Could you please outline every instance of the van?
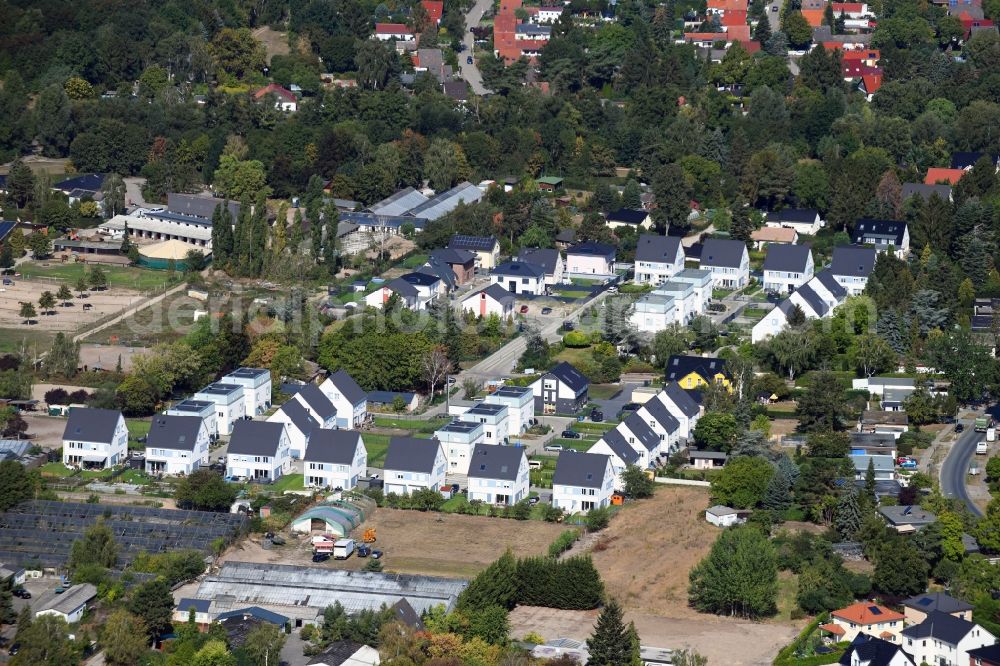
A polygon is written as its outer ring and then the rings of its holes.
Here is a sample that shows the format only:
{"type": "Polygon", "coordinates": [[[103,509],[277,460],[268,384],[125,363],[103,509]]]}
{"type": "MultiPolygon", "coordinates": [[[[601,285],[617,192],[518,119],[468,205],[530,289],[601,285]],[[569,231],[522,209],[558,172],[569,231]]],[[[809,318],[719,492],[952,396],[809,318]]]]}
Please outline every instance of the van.
{"type": "Polygon", "coordinates": [[[341,560],[348,559],[355,549],[355,541],[352,539],[342,539],[336,541],[334,544],[333,553],[334,559],[341,560]]]}
{"type": "Polygon", "coordinates": [[[983,455],[988,454],[988,446],[986,441],[978,441],[976,448],[976,454],[983,455]]]}
{"type": "Polygon", "coordinates": [[[538,470],[542,469],[543,465],[542,461],[534,460],[529,460],[528,463],[529,470],[538,470]]]}

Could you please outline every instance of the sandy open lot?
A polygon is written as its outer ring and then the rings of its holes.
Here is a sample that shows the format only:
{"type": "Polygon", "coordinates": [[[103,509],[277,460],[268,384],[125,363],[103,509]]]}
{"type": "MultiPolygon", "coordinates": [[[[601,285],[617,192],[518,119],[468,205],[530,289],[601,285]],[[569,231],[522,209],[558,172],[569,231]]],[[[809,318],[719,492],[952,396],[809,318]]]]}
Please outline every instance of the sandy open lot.
{"type": "Polygon", "coordinates": [[[62,447],[62,438],[66,424],[66,419],[61,417],[51,417],[43,415],[45,406],[41,405],[38,413],[21,413],[28,426],[27,434],[31,436],[32,443],[46,449],[57,449],[62,447]]]}
{"type": "Polygon", "coordinates": [[[42,314],[38,305],[38,298],[45,290],[55,294],[62,282],[53,280],[35,280],[19,277],[10,285],[3,287],[4,291],[0,293],[0,327],[18,328],[17,327],[29,328],[19,314],[21,302],[32,302],[38,314],[30,328],[51,331],[75,332],[83,326],[128,307],[143,298],[139,292],[122,289],[110,289],[99,292],[89,292],[86,299],[76,298],[75,290],[71,306],[63,307],[59,301],[52,310],[53,314],[42,314]],[[88,304],[92,306],[89,310],[84,311],[83,304],[88,304]]]}
{"type": "MultiPolygon", "coordinates": [[[[509,547],[518,557],[543,554],[565,527],[539,521],[526,521],[378,508],[371,520],[363,524],[354,537],[360,539],[360,532],[367,527],[375,527],[379,538],[375,546],[385,552],[384,567],[394,572],[470,578],[493,561],[509,547]]],[[[308,537],[290,536],[286,530],[287,546],[264,549],[257,540],[248,540],[224,553],[222,560],[311,565],[311,549],[308,537]]],[[[343,562],[328,561],[319,565],[337,568],[360,569],[366,560],[353,557],[343,562]]]]}

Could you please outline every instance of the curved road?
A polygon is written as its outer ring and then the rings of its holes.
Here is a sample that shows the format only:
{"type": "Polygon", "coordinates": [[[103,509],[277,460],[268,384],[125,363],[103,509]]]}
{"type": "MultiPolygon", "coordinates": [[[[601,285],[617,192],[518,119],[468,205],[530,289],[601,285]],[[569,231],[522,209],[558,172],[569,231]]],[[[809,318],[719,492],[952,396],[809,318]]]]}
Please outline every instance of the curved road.
{"type": "Polygon", "coordinates": [[[465,32],[463,40],[466,49],[459,55],[460,72],[463,78],[467,81],[475,95],[482,96],[491,92],[483,86],[481,74],[474,60],[472,64],[468,64],[464,58],[473,55],[475,46],[474,42],[475,38],[470,29],[479,25],[483,15],[493,5],[493,0],[477,0],[467,13],[465,17],[465,32]]]}
{"type": "Polygon", "coordinates": [[[953,497],[962,500],[975,516],[982,516],[983,512],[975,504],[971,499],[966,488],[966,478],[970,462],[974,454],[977,443],[986,436],[982,433],[975,432],[972,423],[965,423],[966,430],[952,446],[942,465],[940,473],[940,483],[942,494],[946,497],[953,497]]]}

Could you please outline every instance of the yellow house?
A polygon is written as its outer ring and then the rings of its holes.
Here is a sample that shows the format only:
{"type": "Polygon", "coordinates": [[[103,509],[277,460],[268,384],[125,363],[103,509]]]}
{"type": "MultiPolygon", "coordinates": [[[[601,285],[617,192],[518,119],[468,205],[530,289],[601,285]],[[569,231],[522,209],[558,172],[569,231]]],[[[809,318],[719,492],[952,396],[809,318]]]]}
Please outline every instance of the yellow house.
{"type": "Polygon", "coordinates": [[[724,386],[731,393],[733,389],[729,374],[725,368],[725,360],[717,358],[681,355],[674,355],[669,358],[666,368],[666,382],[676,381],[684,389],[698,389],[712,384],[724,386]]]}

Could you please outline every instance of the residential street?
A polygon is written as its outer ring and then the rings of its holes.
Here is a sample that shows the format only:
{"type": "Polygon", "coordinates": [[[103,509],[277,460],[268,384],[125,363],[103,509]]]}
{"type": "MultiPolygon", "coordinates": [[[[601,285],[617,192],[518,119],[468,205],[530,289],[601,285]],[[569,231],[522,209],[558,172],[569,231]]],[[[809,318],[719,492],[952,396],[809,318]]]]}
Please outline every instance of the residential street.
{"type": "Polygon", "coordinates": [[[477,0],[466,15],[465,20],[466,31],[463,40],[466,49],[459,55],[460,72],[463,78],[467,81],[475,95],[481,96],[492,92],[483,86],[481,74],[474,60],[472,64],[468,64],[465,58],[474,54],[474,35],[469,29],[478,25],[483,15],[492,5],[492,0],[477,0]]]}
{"type": "Polygon", "coordinates": [[[965,426],[965,431],[952,446],[941,467],[940,474],[940,485],[942,494],[946,497],[954,497],[963,501],[974,515],[983,516],[982,512],[971,499],[966,484],[967,472],[977,444],[986,435],[974,431],[972,420],[962,421],[965,426]]]}

